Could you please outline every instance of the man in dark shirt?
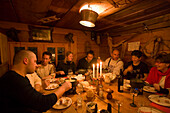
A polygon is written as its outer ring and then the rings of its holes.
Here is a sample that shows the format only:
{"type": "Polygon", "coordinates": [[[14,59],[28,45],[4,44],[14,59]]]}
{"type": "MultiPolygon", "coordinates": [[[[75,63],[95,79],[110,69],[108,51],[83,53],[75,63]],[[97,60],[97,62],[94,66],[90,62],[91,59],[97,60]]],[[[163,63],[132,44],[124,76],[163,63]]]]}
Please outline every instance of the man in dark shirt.
{"type": "Polygon", "coordinates": [[[132,58],[132,60],[130,63],[129,61],[127,67],[125,67],[125,69],[123,73],[126,77],[128,79],[136,78],[144,80],[146,80],[147,77],[149,72],[148,67],[145,63],[141,61],[142,53],[142,52],[138,50],[134,50],[131,54],[132,58]]]}
{"type": "Polygon", "coordinates": [[[48,95],[44,95],[36,91],[31,85],[29,81],[26,77],[26,74],[30,74],[34,72],[35,72],[36,66],[37,66],[36,61],[37,61],[36,56],[33,52],[24,50],[23,50],[19,52],[14,56],[14,64],[11,70],[9,71],[4,75],[0,78],[0,92],[1,90],[0,97],[0,108],[2,113],[31,113],[34,111],[38,112],[42,112],[47,110],[51,108],[57,101],[57,99],[61,97],[63,93],[71,88],[71,83],[69,82],[64,83],[58,90],[53,93],[48,95]]]}
{"type": "Polygon", "coordinates": [[[87,56],[79,60],[77,67],[77,69],[85,69],[92,68],[92,64],[93,64],[97,63],[97,59],[95,58],[94,57],[94,53],[91,49],[88,53],[87,51],[87,56]]]}

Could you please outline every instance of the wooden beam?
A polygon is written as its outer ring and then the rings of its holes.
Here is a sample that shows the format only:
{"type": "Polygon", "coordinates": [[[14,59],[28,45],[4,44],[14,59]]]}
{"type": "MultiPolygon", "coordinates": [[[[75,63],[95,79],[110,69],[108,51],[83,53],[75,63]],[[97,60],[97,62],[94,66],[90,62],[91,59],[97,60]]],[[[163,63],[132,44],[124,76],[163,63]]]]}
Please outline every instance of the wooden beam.
{"type": "Polygon", "coordinates": [[[121,26],[121,25],[135,21],[145,20],[151,18],[165,14],[169,13],[170,12],[170,8],[166,8],[168,9],[161,10],[157,12],[146,15],[143,15],[137,18],[136,18],[122,22],[118,22],[118,24],[114,25],[116,24],[112,25],[96,30],[99,31],[106,30],[110,28],[110,29],[115,26],[119,26],[117,25],[121,26]]]}
{"type": "MultiPolygon", "coordinates": [[[[126,25],[126,21],[128,21],[132,19],[132,21],[135,17],[139,17],[147,15],[152,12],[153,13],[151,9],[153,9],[153,11],[157,9],[162,7],[162,9],[165,8],[167,8],[169,4],[166,3],[165,5],[165,2],[161,2],[157,0],[158,1],[152,2],[154,1],[148,2],[142,5],[147,5],[144,8],[143,6],[141,7],[136,9],[135,6],[128,9],[123,10],[124,13],[121,13],[119,12],[112,16],[110,16],[107,18],[103,18],[103,23],[106,22],[106,26],[105,24],[104,27],[102,27],[100,26],[101,29],[96,28],[97,31],[99,31],[110,28],[111,27],[117,26],[121,24],[123,25],[121,26],[128,25],[127,23],[126,25]],[[107,23],[110,23],[110,25],[107,25],[107,23]]],[[[139,4],[141,5],[143,4],[139,4]]]]}
{"type": "Polygon", "coordinates": [[[168,15],[161,16],[151,19],[143,21],[133,24],[125,26],[124,27],[111,30],[109,32],[117,33],[118,32],[130,30],[139,28],[140,27],[144,27],[143,24],[144,22],[149,28],[150,30],[150,26],[164,22],[169,21],[170,15],[170,14],[166,14],[168,15]]]}

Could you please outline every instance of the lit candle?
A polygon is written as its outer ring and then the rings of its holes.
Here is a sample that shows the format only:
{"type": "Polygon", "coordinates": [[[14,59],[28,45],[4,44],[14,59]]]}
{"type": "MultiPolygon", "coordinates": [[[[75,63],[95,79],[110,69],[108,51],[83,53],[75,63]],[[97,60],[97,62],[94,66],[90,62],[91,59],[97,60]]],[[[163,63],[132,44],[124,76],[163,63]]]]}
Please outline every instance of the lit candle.
{"type": "Polygon", "coordinates": [[[100,78],[102,75],[102,62],[100,62],[100,78]]]}
{"type": "Polygon", "coordinates": [[[95,76],[95,64],[93,64],[93,79],[95,76]]]}
{"type": "Polygon", "coordinates": [[[98,79],[99,68],[99,64],[97,62],[97,72],[96,73],[98,79]]]}

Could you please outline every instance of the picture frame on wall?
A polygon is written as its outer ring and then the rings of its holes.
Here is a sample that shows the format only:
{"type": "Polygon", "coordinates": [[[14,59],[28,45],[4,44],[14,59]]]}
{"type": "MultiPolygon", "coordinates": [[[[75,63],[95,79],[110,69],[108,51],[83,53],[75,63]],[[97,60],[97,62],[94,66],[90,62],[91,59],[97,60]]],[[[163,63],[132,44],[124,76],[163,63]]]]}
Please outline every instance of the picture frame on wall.
{"type": "Polygon", "coordinates": [[[53,42],[52,37],[52,28],[47,28],[39,27],[29,26],[29,31],[30,29],[29,34],[30,35],[29,40],[31,42],[53,42]]]}

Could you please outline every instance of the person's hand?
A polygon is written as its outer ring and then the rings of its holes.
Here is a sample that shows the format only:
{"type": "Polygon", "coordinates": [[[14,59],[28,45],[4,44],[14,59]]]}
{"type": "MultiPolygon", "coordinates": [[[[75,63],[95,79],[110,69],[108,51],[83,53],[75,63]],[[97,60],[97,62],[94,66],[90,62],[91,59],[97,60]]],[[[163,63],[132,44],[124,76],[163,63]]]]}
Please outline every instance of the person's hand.
{"type": "Polygon", "coordinates": [[[68,82],[66,82],[61,86],[65,88],[65,91],[67,91],[72,88],[72,84],[71,83],[67,81],[68,82]]]}
{"type": "Polygon", "coordinates": [[[42,66],[41,64],[38,64],[37,67],[38,68],[42,66]]]}
{"type": "Polygon", "coordinates": [[[156,90],[159,91],[160,91],[160,87],[159,84],[154,83],[153,85],[156,90]]]}
{"type": "Polygon", "coordinates": [[[59,74],[64,75],[65,75],[65,72],[63,71],[59,71],[59,74]]]}
{"type": "Polygon", "coordinates": [[[97,63],[101,64],[99,63],[103,61],[101,59],[97,59],[97,63]]]}
{"type": "Polygon", "coordinates": [[[128,65],[127,71],[132,72],[133,70],[133,68],[131,64],[129,67],[128,65]]]}
{"type": "Polygon", "coordinates": [[[45,81],[44,79],[45,87],[46,87],[50,85],[50,81],[51,80],[47,79],[45,81]]]}

